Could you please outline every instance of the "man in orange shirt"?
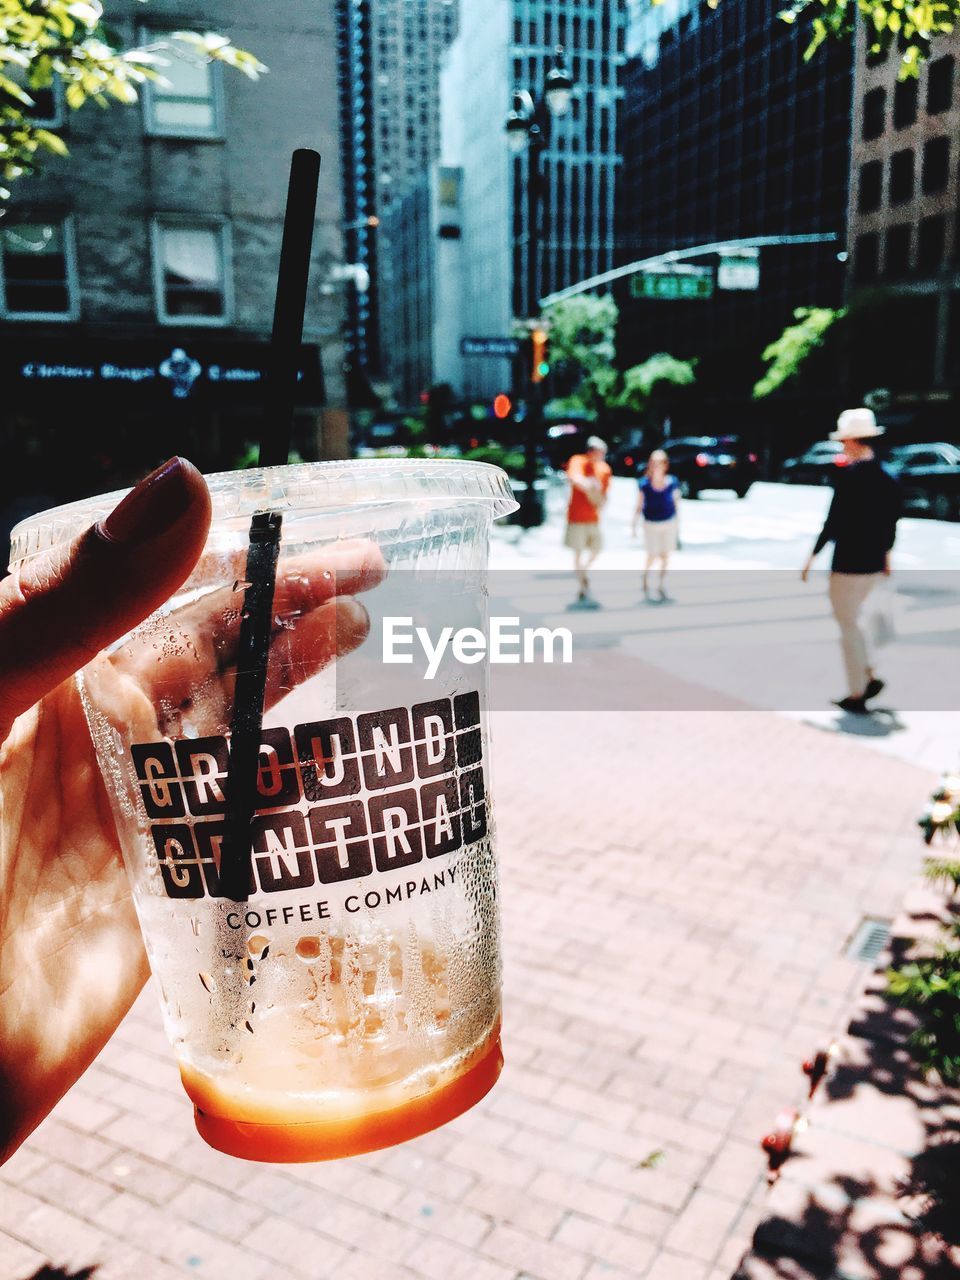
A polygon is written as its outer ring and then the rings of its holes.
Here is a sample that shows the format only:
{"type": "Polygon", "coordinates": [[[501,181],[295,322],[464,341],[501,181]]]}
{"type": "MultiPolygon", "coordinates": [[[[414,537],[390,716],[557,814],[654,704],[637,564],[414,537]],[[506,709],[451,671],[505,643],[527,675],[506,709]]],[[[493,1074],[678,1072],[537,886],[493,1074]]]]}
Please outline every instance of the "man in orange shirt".
{"type": "Polygon", "coordinates": [[[579,590],[577,602],[573,607],[595,609],[601,606],[590,596],[588,571],[602,546],[602,538],[599,521],[600,512],[606,500],[612,470],[605,460],[607,448],[606,443],[593,435],[586,441],[586,453],[572,456],[566,469],[571,488],[564,543],[574,551],[574,564],[579,590]]]}

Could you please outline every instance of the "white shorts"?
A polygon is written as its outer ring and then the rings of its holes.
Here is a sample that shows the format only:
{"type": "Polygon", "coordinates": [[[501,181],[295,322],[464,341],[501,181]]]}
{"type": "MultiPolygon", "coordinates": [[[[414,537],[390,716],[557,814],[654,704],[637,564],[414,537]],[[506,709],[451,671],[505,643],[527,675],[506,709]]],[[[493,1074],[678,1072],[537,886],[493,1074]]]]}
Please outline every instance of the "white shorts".
{"type": "Polygon", "coordinates": [[[589,552],[598,553],[602,548],[602,535],[600,529],[599,522],[568,522],[564,539],[565,546],[577,552],[589,552]]]}
{"type": "Polygon", "coordinates": [[[678,541],[677,530],[677,519],[675,517],[664,521],[656,521],[644,520],[644,531],[645,547],[648,555],[655,556],[666,555],[676,550],[678,541]]]}

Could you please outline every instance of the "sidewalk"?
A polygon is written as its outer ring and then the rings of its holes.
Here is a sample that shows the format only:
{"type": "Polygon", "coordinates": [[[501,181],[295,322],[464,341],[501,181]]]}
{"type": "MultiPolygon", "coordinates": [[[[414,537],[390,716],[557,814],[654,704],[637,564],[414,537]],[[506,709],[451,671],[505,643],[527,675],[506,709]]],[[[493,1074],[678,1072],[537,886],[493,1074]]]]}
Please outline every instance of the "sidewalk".
{"type": "Polygon", "coordinates": [[[505,931],[505,1071],[501,1082],[480,1106],[444,1129],[395,1150],[336,1164],[280,1167],[248,1165],[210,1151],[196,1137],[149,990],[83,1081],[0,1174],[0,1277],[27,1280],[46,1264],[103,1280],[287,1280],[413,1280],[729,1280],[749,1247],[766,1202],[765,1162],[757,1142],[781,1106],[799,1095],[801,1060],[842,1029],[869,969],[844,951],[864,916],[893,920],[923,857],[912,821],[932,779],[922,769],[768,713],[730,711],[500,715],[494,725],[494,771],[505,931]]]}
{"type": "Polygon", "coordinates": [[[917,941],[928,946],[939,935],[938,921],[947,919],[942,893],[921,882],[911,890],[846,1033],[839,1039],[836,1063],[809,1107],[809,1126],[798,1135],[754,1238],[754,1249],[737,1273],[736,1280],[831,1280],[838,1275],[853,1280],[950,1280],[960,1274],[960,1239],[953,1201],[939,1204],[925,1192],[931,1185],[956,1190],[960,1091],[927,1081],[915,1065],[906,1043],[917,1019],[886,996],[884,972],[889,965],[910,955],[917,941]],[[925,1215],[949,1231],[951,1243],[940,1240],[933,1229],[918,1233],[915,1220],[925,1215]]]}

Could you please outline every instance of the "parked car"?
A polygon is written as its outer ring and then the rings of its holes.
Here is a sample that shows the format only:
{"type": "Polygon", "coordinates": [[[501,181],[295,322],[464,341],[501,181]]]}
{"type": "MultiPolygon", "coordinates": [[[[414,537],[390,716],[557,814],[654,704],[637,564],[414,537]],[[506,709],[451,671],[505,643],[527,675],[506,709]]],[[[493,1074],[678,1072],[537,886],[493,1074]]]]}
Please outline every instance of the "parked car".
{"type": "Polygon", "coordinates": [[[650,450],[644,447],[644,428],[630,428],[622,434],[619,441],[610,451],[607,458],[614,474],[632,477],[636,477],[645,465],[650,450]]]}
{"type": "Polygon", "coordinates": [[[944,442],[899,446],[891,450],[885,459],[885,463],[901,482],[905,509],[929,512],[935,519],[960,521],[960,447],[944,442]]]}
{"type": "Polygon", "coordinates": [[[398,450],[407,445],[409,438],[409,432],[402,422],[394,420],[379,420],[369,424],[363,432],[355,450],[356,457],[367,457],[374,456],[380,451],[389,449],[398,450]]]}
{"type": "Polygon", "coordinates": [[[747,450],[735,436],[699,436],[670,440],[664,447],[670,459],[670,471],[678,480],[683,497],[697,498],[704,489],[732,489],[740,499],[745,497],[757,475],[757,455],[747,450]]]}
{"type": "Polygon", "coordinates": [[[547,465],[558,471],[564,470],[570,458],[575,454],[583,452],[587,438],[593,433],[587,424],[572,422],[554,422],[547,427],[543,449],[547,465]]]}
{"type": "Polygon", "coordinates": [[[781,469],[781,481],[788,483],[822,485],[832,485],[838,469],[848,463],[841,442],[827,440],[816,442],[802,454],[784,462],[781,469]]]}

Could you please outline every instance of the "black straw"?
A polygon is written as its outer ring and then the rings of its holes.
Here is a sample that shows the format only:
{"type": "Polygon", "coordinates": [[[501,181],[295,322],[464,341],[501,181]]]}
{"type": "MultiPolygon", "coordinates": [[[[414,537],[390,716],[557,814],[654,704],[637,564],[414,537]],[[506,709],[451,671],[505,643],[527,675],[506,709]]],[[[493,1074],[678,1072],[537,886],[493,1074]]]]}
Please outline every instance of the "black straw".
{"type": "MultiPolygon", "coordinates": [[[[276,575],[282,528],[282,512],[265,512],[252,517],[245,575],[244,605],[241,617],[226,793],[226,816],[220,868],[220,896],[239,902],[247,900],[251,891],[250,824],[258,803],[258,771],[276,575]]],[[[283,465],[289,460],[321,157],[313,150],[299,149],[292,155],[265,392],[259,459],[260,467],[283,465]]]]}

